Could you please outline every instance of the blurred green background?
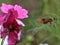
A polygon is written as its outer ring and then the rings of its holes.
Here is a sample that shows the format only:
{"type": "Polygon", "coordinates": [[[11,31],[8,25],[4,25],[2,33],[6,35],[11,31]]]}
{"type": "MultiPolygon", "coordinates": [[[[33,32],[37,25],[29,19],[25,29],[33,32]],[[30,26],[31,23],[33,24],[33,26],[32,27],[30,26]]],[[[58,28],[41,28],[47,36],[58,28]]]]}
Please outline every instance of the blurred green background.
{"type": "Polygon", "coordinates": [[[3,2],[9,4],[14,4],[12,5],[17,4],[18,4],[25,8],[29,11],[29,15],[28,13],[29,17],[28,19],[24,19],[23,22],[24,22],[26,26],[24,28],[23,26],[21,38],[20,42],[17,42],[16,45],[38,45],[42,43],[48,43],[50,45],[60,45],[60,0],[0,0],[0,7],[3,2]],[[41,18],[50,18],[51,17],[55,17],[56,19],[56,21],[55,19],[51,27],[50,23],[46,24],[37,23],[39,22],[37,21],[41,18]]]}

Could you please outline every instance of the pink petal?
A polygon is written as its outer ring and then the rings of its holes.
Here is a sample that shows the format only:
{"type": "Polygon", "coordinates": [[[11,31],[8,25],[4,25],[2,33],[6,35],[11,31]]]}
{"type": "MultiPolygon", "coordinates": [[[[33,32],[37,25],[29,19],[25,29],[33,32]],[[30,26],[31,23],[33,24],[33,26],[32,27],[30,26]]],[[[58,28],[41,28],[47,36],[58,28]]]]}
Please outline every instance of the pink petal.
{"type": "Polygon", "coordinates": [[[0,39],[1,37],[2,32],[1,34],[2,30],[3,32],[3,27],[4,26],[0,25],[0,39]]]}
{"type": "Polygon", "coordinates": [[[2,12],[7,13],[8,11],[8,6],[4,3],[2,3],[1,10],[2,12]]]}
{"type": "Polygon", "coordinates": [[[14,10],[18,10],[22,9],[22,7],[18,5],[15,5],[14,8],[14,10]]]}
{"type": "Polygon", "coordinates": [[[14,7],[12,5],[8,5],[4,3],[2,3],[1,10],[3,13],[8,13],[8,10],[14,7]]]}
{"type": "Polygon", "coordinates": [[[11,45],[15,45],[15,40],[10,38],[8,40],[8,44],[11,45]]]}
{"type": "Polygon", "coordinates": [[[0,25],[0,31],[3,31],[3,27],[4,26],[0,25]]]}
{"type": "Polygon", "coordinates": [[[0,16],[0,24],[2,24],[4,22],[6,15],[2,14],[0,16]]]}
{"type": "Polygon", "coordinates": [[[9,33],[8,42],[9,45],[15,45],[18,35],[17,37],[17,33],[16,33],[12,31],[12,32],[9,33]]]}
{"type": "Polygon", "coordinates": [[[21,30],[18,34],[18,40],[20,40],[21,32],[21,30]]]}
{"type": "Polygon", "coordinates": [[[18,18],[25,19],[23,18],[28,18],[28,14],[27,16],[28,12],[26,9],[21,9],[23,10],[18,11],[18,18]]]}
{"type": "Polygon", "coordinates": [[[8,5],[8,9],[12,9],[14,7],[12,5],[8,5]]]}
{"type": "Polygon", "coordinates": [[[28,12],[26,9],[22,9],[22,7],[18,5],[15,5],[14,10],[17,10],[18,14],[18,18],[23,19],[24,18],[28,18],[28,14],[27,16],[28,12]]]}
{"type": "Polygon", "coordinates": [[[2,38],[7,37],[5,36],[9,33],[7,31],[3,31],[3,33],[1,30],[1,36],[2,38]]]}
{"type": "Polygon", "coordinates": [[[25,24],[21,21],[17,19],[16,20],[19,25],[25,26],[25,24]]]}
{"type": "Polygon", "coordinates": [[[4,25],[0,25],[0,37],[3,38],[8,34],[8,30],[5,30],[3,26],[4,25]]]}

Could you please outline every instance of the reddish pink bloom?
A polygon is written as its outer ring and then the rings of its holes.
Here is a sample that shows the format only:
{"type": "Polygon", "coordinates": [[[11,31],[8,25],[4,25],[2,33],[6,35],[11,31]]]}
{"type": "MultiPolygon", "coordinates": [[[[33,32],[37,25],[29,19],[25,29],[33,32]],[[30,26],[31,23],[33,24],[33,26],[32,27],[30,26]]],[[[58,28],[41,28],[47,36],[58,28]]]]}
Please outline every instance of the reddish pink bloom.
{"type": "MultiPolygon", "coordinates": [[[[3,3],[1,7],[1,10],[4,14],[1,16],[0,16],[2,19],[0,21],[0,25],[1,23],[3,27],[3,31],[0,31],[1,32],[1,36],[2,38],[6,37],[7,34],[8,36],[8,43],[9,45],[13,45],[17,42],[16,41],[20,40],[21,30],[21,26],[25,26],[22,21],[18,20],[18,18],[23,19],[29,17],[27,16],[28,12],[26,9],[22,9],[22,7],[18,5],[12,6],[13,5],[8,5],[3,3]]],[[[0,30],[2,30],[1,28],[0,30]]]]}
{"type": "Polygon", "coordinates": [[[3,24],[4,31],[0,32],[2,33],[1,37],[3,38],[7,35],[9,35],[8,40],[9,45],[14,45],[16,41],[20,40],[18,38],[18,33],[19,33],[21,28],[19,24],[17,22],[15,18],[17,17],[13,15],[15,14],[14,9],[12,12],[10,9],[8,14],[9,16],[7,20],[7,22],[6,20],[3,24]]]}

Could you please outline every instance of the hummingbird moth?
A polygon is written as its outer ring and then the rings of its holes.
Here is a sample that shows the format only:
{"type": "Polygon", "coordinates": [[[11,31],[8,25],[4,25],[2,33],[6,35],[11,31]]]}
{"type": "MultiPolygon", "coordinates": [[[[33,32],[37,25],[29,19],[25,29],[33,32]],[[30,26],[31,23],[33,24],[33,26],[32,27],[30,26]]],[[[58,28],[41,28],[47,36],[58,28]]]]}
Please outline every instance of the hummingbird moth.
{"type": "Polygon", "coordinates": [[[56,19],[54,18],[41,18],[43,19],[39,19],[38,22],[43,24],[47,24],[48,23],[52,24],[52,22],[56,19]]]}

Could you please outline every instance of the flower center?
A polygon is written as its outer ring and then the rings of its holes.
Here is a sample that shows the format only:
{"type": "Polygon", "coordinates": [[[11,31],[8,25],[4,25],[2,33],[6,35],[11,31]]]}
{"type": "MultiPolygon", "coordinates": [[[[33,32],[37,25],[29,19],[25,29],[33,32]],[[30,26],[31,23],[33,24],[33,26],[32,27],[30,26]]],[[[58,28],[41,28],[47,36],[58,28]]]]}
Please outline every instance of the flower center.
{"type": "Polygon", "coordinates": [[[14,26],[13,25],[9,25],[9,28],[10,30],[14,30],[14,26]]]}

